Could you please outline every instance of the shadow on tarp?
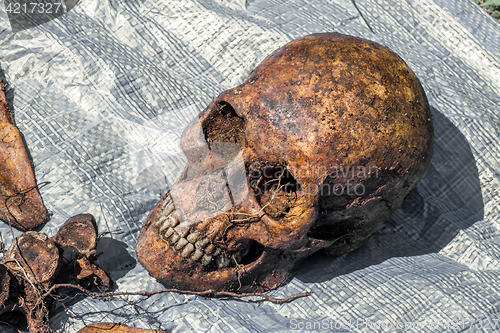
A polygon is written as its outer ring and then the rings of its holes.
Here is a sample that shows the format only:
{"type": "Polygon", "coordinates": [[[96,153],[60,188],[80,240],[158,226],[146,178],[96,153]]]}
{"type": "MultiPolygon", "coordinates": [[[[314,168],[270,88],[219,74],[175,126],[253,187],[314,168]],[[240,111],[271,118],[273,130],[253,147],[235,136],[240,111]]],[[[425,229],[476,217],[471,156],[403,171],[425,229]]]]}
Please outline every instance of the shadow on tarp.
{"type": "Polygon", "coordinates": [[[451,242],[460,231],[466,229],[484,218],[484,208],[478,172],[473,154],[467,140],[457,128],[442,114],[437,109],[430,107],[433,116],[435,139],[434,150],[430,166],[421,181],[404,202],[370,238],[363,246],[352,252],[337,258],[326,257],[317,253],[300,263],[293,276],[303,282],[312,283],[328,281],[335,277],[353,272],[377,264],[394,257],[416,256],[438,252],[451,242]]]}
{"type": "Polygon", "coordinates": [[[46,23],[59,17],[68,12],[78,4],[80,0],[67,0],[63,2],[62,0],[4,0],[4,5],[8,15],[9,20],[13,33],[19,32],[46,23]]]}
{"type": "Polygon", "coordinates": [[[126,275],[131,270],[136,266],[137,262],[130,254],[126,243],[109,237],[101,237],[98,242],[97,247],[98,260],[96,262],[111,278],[114,282],[126,275]]]}

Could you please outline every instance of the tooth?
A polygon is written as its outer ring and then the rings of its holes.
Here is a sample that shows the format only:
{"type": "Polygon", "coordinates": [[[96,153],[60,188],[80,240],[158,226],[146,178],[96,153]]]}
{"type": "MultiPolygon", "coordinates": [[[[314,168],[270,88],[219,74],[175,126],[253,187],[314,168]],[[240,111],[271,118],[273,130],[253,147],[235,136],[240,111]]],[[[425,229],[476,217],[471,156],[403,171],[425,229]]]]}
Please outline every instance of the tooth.
{"type": "MultiPolygon", "coordinates": [[[[174,205],[170,204],[172,203],[171,197],[169,195],[162,203],[160,207],[161,212],[162,211],[166,209],[171,210],[173,210],[174,206],[174,205]]],[[[168,213],[164,214],[166,215],[170,214],[168,213]]]]}
{"type": "Polygon", "coordinates": [[[207,255],[205,254],[202,259],[201,264],[202,262],[202,265],[206,266],[210,264],[212,260],[212,256],[211,255],[207,255]]]}
{"type": "Polygon", "coordinates": [[[215,259],[216,267],[219,269],[225,268],[229,265],[229,261],[227,257],[225,255],[221,255],[223,256],[220,256],[215,259]]]}
{"type": "Polygon", "coordinates": [[[195,243],[195,247],[199,249],[203,249],[210,241],[208,238],[203,238],[205,239],[200,240],[195,243]]]}
{"type": "Polygon", "coordinates": [[[174,229],[170,227],[165,231],[164,238],[167,239],[174,233],[174,229]]]}
{"type": "Polygon", "coordinates": [[[170,216],[169,214],[170,225],[173,227],[177,226],[178,222],[179,224],[179,218],[175,215],[177,214],[171,214],[170,216]]]}
{"type": "Polygon", "coordinates": [[[198,239],[200,235],[200,232],[198,231],[196,231],[192,233],[187,237],[187,240],[191,243],[195,243],[198,239]]]}
{"type": "Polygon", "coordinates": [[[160,224],[166,221],[168,217],[164,215],[161,215],[159,218],[157,223],[160,224]]]}
{"type": "Polygon", "coordinates": [[[174,211],[175,207],[172,205],[171,205],[165,210],[164,210],[162,214],[164,214],[166,216],[170,216],[173,211],[174,211]]]}
{"type": "Polygon", "coordinates": [[[180,250],[186,246],[189,242],[184,238],[180,238],[175,246],[176,249],[179,250],[180,250]]]}
{"type": "Polygon", "coordinates": [[[165,218],[166,219],[161,218],[158,222],[158,224],[162,223],[161,227],[160,228],[160,232],[163,233],[166,229],[170,228],[170,224],[168,220],[165,218]]]}
{"type": "Polygon", "coordinates": [[[210,254],[215,248],[216,247],[212,244],[211,244],[209,245],[208,245],[204,251],[206,252],[204,253],[210,254]]]}
{"type": "Polygon", "coordinates": [[[177,243],[177,242],[181,237],[179,235],[174,232],[170,238],[169,241],[172,245],[177,243]]]}
{"type": "Polygon", "coordinates": [[[193,244],[188,243],[184,248],[182,252],[181,251],[181,256],[185,258],[191,255],[191,254],[195,249],[193,244]]]}
{"type": "Polygon", "coordinates": [[[215,252],[211,255],[216,256],[218,256],[220,253],[221,252],[219,248],[216,248],[215,252]]]}
{"type": "Polygon", "coordinates": [[[189,232],[189,226],[184,225],[186,224],[182,224],[175,227],[175,230],[180,236],[184,238],[189,232]]]}
{"type": "Polygon", "coordinates": [[[171,195],[168,193],[162,198],[166,201],[170,201],[171,199],[171,195]]]}
{"type": "Polygon", "coordinates": [[[196,249],[193,254],[192,253],[191,259],[196,261],[200,259],[204,254],[204,252],[199,249],[196,249]]]}
{"type": "Polygon", "coordinates": [[[165,202],[162,206],[162,214],[166,216],[170,215],[173,212],[175,208],[173,204],[169,203],[165,204],[165,202]]]}

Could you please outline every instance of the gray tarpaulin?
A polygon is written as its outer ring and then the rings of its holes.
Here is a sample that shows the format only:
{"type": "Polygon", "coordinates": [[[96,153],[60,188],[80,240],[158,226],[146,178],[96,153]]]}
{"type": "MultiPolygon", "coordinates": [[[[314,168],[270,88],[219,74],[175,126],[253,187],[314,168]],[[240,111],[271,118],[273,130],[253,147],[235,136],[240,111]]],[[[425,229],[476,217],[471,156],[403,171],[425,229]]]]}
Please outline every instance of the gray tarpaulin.
{"type": "MultiPolygon", "coordinates": [[[[316,32],[334,31],[364,37],[390,47],[408,63],[422,82],[432,108],[436,138],[433,158],[427,173],[405,202],[362,248],[337,259],[314,256],[301,264],[288,284],[268,294],[279,298],[310,290],[311,296],[280,305],[231,299],[210,299],[168,292],[129,306],[124,301],[82,298],[56,309],[49,324],[57,332],[75,332],[88,323],[101,320],[126,323],[135,327],[163,329],[175,332],[287,332],[291,331],[372,332],[491,332],[500,329],[500,25],[469,0],[153,0],[149,1],[83,0],[63,15],[41,25],[13,33],[4,6],[0,5],[0,66],[9,85],[9,97],[17,125],[23,133],[34,164],[38,182],[51,182],[40,190],[46,206],[53,215],[41,231],[52,237],[64,221],[77,213],[93,213],[103,234],[99,246],[99,264],[110,273],[119,291],[151,291],[162,288],[136,260],[135,246],[142,222],[159,198],[180,174],[186,162],[178,146],[183,128],[220,92],[240,84],[269,53],[289,41],[316,32]]],[[[3,222],[0,227],[3,245],[10,246],[13,234],[3,222]]],[[[0,326],[0,331],[11,331],[7,326],[0,326]]]]}

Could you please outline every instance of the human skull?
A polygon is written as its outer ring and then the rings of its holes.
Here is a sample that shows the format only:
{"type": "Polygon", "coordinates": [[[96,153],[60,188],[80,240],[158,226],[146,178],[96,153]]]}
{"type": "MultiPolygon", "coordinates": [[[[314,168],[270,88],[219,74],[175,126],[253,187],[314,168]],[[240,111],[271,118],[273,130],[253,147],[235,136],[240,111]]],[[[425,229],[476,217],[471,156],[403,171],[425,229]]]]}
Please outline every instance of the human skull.
{"type": "Polygon", "coordinates": [[[358,248],[401,203],[422,177],[430,161],[433,145],[433,129],[430,110],[425,94],[416,76],[399,56],[386,47],[364,39],[335,33],[322,33],[304,37],[288,43],[267,57],[240,86],[224,91],[185,129],[181,139],[181,147],[187,156],[188,164],[179,180],[153,209],[146,220],[137,243],[138,259],[151,275],[167,286],[188,290],[204,290],[258,292],[274,288],[284,282],[298,261],[321,249],[327,255],[338,256],[358,248]]]}

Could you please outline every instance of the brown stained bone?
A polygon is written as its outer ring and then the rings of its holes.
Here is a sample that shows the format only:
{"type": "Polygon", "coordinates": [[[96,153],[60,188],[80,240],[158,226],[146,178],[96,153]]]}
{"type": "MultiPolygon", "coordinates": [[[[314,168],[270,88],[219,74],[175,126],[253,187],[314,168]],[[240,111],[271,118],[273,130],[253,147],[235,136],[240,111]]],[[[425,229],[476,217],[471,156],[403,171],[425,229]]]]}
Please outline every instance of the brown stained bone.
{"type": "Polygon", "coordinates": [[[59,250],[53,241],[44,234],[33,231],[28,231],[18,237],[2,259],[2,263],[15,275],[19,278],[28,280],[34,284],[46,286],[51,283],[57,271],[60,267],[60,259],[59,250]]]}
{"type": "Polygon", "coordinates": [[[63,248],[68,247],[73,247],[78,252],[86,257],[90,257],[95,256],[95,252],[96,248],[98,235],[96,222],[94,218],[91,214],[79,214],[68,219],[59,230],[55,237],[53,239],[56,244],[63,248]],[[75,237],[75,235],[79,235],[79,237],[75,237]]]}
{"type": "Polygon", "coordinates": [[[71,266],[66,268],[71,271],[70,276],[73,276],[75,281],[79,281],[91,277],[96,278],[98,284],[103,291],[109,289],[111,285],[111,281],[106,273],[98,266],[94,264],[96,257],[96,250],[98,234],[97,224],[94,218],[91,214],[79,214],[68,219],[59,230],[57,234],[52,238],[57,245],[61,248],[72,248],[82,256],[75,260],[71,266]]]}
{"type": "Polygon", "coordinates": [[[0,78],[0,194],[0,219],[17,228],[25,230],[31,229],[41,225],[47,220],[48,216],[47,211],[43,204],[39,193],[30,161],[22,140],[21,134],[15,125],[6,100],[4,83],[0,78]]]}
{"type": "Polygon", "coordinates": [[[2,313],[8,310],[8,305],[9,305],[7,301],[9,297],[10,293],[10,276],[8,271],[6,267],[2,265],[0,265],[0,313],[2,313]]]}
{"type": "Polygon", "coordinates": [[[112,282],[107,273],[100,268],[100,267],[93,263],[94,260],[90,260],[84,256],[84,257],[77,259],[74,263],[73,267],[71,267],[72,271],[71,275],[74,276],[74,281],[70,281],[73,283],[84,280],[89,278],[93,278],[92,282],[98,286],[101,291],[105,291],[111,288],[112,282]]]}
{"type": "Polygon", "coordinates": [[[5,87],[3,81],[4,80],[0,78],[0,120],[14,125],[14,121],[12,115],[8,106],[8,104],[5,92],[5,87]]]}
{"type": "Polygon", "coordinates": [[[187,156],[188,164],[181,177],[149,214],[138,239],[137,250],[138,259],[151,275],[169,287],[187,290],[208,290],[248,292],[259,292],[278,287],[283,283],[300,260],[317,251],[336,257],[360,247],[401,203],[422,177],[431,159],[434,139],[430,109],[423,89],[417,77],[403,60],[387,47],[365,39],[334,33],[322,33],[304,37],[288,43],[268,56],[250,75],[242,85],[222,92],[185,130],[181,139],[181,147],[187,156]]]}
{"type": "Polygon", "coordinates": [[[97,286],[102,291],[108,290],[111,284],[110,279],[104,271],[94,264],[97,235],[97,227],[93,216],[89,214],[82,214],[71,218],[66,222],[56,236],[48,238],[45,234],[33,231],[28,231],[15,239],[3,258],[0,265],[0,315],[5,316],[7,312],[15,310],[24,314],[30,332],[50,332],[48,321],[50,311],[57,295],[53,292],[55,283],[67,286],[87,285],[89,281],[97,286]],[[64,248],[72,247],[78,257],[68,262],[63,259],[64,248]]]}
{"type": "Polygon", "coordinates": [[[16,238],[13,244],[9,249],[2,260],[2,263],[15,278],[14,284],[18,284],[24,291],[17,299],[19,309],[26,314],[27,324],[31,331],[40,332],[45,332],[45,323],[48,319],[49,310],[45,300],[41,301],[43,290],[51,285],[61,265],[59,250],[53,241],[44,234],[33,231],[29,231],[16,238]]]}
{"type": "Polygon", "coordinates": [[[95,323],[90,325],[89,325],[78,331],[78,333],[108,333],[106,332],[113,333],[168,333],[165,331],[153,330],[147,329],[135,328],[127,326],[123,324],[111,323],[95,323]]]}

